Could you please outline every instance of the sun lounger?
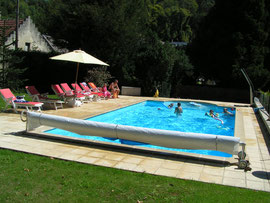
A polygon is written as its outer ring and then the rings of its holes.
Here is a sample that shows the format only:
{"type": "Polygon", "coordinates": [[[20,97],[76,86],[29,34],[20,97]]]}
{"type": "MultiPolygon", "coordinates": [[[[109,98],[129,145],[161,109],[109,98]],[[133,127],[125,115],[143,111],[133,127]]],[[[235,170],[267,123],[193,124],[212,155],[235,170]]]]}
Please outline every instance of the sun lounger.
{"type": "Polygon", "coordinates": [[[80,83],[81,88],[86,92],[90,92],[94,94],[97,94],[97,92],[92,91],[90,87],[89,89],[89,87],[85,82],[81,82],[83,83],[80,83]]]}
{"type": "Polygon", "coordinates": [[[99,87],[95,87],[97,86],[92,82],[89,82],[88,84],[90,87],[92,91],[97,92],[101,92],[101,89],[103,88],[99,87]]]}
{"type": "Polygon", "coordinates": [[[91,90],[88,85],[84,82],[81,82],[80,85],[83,90],[87,92],[91,92],[91,90]]]}
{"type": "Polygon", "coordinates": [[[55,108],[56,111],[58,108],[63,108],[63,103],[65,102],[61,101],[62,100],[48,98],[47,93],[43,94],[40,94],[36,88],[34,87],[36,86],[27,86],[25,87],[28,94],[32,97],[32,101],[37,102],[41,102],[45,104],[49,104],[47,105],[52,106],[55,108]]]}
{"type": "Polygon", "coordinates": [[[83,96],[79,95],[75,95],[72,93],[68,94],[70,93],[65,93],[62,89],[58,84],[55,84],[51,86],[56,95],[58,96],[67,103],[71,100],[75,99],[74,98],[78,100],[83,100],[86,98],[83,96]]]}
{"type": "Polygon", "coordinates": [[[81,98],[79,99],[83,102],[87,102],[86,103],[91,101],[91,98],[87,95],[83,94],[79,92],[77,92],[71,89],[67,83],[61,83],[60,85],[65,93],[69,95],[73,95],[79,98],[81,98]]]}
{"type": "Polygon", "coordinates": [[[98,93],[99,96],[103,96],[103,93],[100,92],[95,92],[90,89],[88,85],[84,82],[80,83],[81,88],[86,92],[91,92],[93,94],[97,94],[98,93]]]}
{"type": "Polygon", "coordinates": [[[74,90],[75,91],[82,94],[86,94],[84,93],[90,94],[91,92],[92,91],[87,91],[82,89],[78,84],[72,83],[71,85],[74,90]]]}
{"type": "Polygon", "coordinates": [[[96,93],[92,93],[91,90],[89,89],[90,91],[86,91],[81,89],[81,88],[78,84],[72,83],[71,85],[73,89],[77,92],[86,96],[87,98],[88,96],[91,101],[93,100],[97,101],[99,96],[100,96],[100,95],[96,93]]]}
{"type": "MultiPolygon", "coordinates": [[[[0,93],[3,99],[6,103],[5,109],[3,110],[6,110],[9,105],[11,105],[16,113],[17,113],[17,108],[26,108],[27,111],[32,110],[35,108],[39,111],[41,111],[41,108],[43,104],[42,102],[33,102],[25,101],[23,98],[17,99],[14,95],[10,90],[11,89],[7,88],[5,89],[0,89],[0,93]]],[[[22,97],[24,97],[23,95],[22,97]]]]}
{"type": "Polygon", "coordinates": [[[94,83],[90,82],[88,83],[91,88],[90,90],[93,92],[94,92],[98,93],[101,98],[105,99],[106,98],[103,92],[102,93],[102,88],[98,87],[96,87],[96,85],[94,83]]]}

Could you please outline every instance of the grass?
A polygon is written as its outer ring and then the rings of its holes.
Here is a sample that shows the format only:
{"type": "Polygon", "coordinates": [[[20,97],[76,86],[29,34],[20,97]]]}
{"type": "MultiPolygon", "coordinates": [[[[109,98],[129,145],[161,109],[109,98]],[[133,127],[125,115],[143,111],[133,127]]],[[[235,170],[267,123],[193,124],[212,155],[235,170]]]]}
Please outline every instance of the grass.
{"type": "Polygon", "coordinates": [[[96,166],[65,161],[7,150],[0,149],[0,202],[99,202],[137,202],[141,201],[146,202],[269,202],[270,197],[270,193],[226,186],[173,178],[153,175],[142,173],[137,173],[110,168],[96,166]]]}

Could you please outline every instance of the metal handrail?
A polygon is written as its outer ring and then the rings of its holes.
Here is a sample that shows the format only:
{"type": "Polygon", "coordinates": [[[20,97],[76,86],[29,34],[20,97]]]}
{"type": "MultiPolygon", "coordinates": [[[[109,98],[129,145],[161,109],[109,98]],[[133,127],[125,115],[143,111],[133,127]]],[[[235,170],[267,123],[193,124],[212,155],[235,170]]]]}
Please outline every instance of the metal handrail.
{"type": "Polygon", "coordinates": [[[241,69],[241,71],[248,83],[250,88],[250,105],[252,105],[255,103],[253,101],[254,97],[254,93],[255,89],[254,91],[254,86],[248,75],[244,69],[241,69]]]}

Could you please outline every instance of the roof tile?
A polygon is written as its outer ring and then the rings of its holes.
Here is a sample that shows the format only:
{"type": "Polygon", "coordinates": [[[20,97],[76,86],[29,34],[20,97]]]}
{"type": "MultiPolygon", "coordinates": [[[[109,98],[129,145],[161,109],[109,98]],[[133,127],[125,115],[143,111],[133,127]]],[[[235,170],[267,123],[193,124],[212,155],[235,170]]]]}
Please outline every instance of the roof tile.
{"type": "MultiPolygon", "coordinates": [[[[5,36],[6,37],[8,37],[14,30],[15,32],[16,26],[16,20],[0,20],[0,26],[1,28],[5,26],[6,27],[5,36]]],[[[24,21],[20,19],[19,21],[19,25],[21,25],[23,22],[24,21]]],[[[1,33],[0,33],[1,36],[3,34],[1,33]]]]}

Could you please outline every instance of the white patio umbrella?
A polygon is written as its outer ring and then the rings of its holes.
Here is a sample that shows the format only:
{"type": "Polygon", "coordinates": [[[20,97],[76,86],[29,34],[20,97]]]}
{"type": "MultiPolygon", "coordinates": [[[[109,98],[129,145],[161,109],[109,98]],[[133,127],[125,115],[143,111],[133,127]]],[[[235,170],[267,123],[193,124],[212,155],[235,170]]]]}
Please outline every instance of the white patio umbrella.
{"type": "Polygon", "coordinates": [[[61,60],[66,61],[77,62],[77,69],[75,81],[75,84],[77,84],[77,80],[79,67],[79,63],[90,64],[95,64],[100,65],[109,66],[109,65],[94,57],[81,50],[74,50],[74,51],[67,53],[59,55],[52,57],[50,57],[50,59],[55,60],[61,60]]]}

